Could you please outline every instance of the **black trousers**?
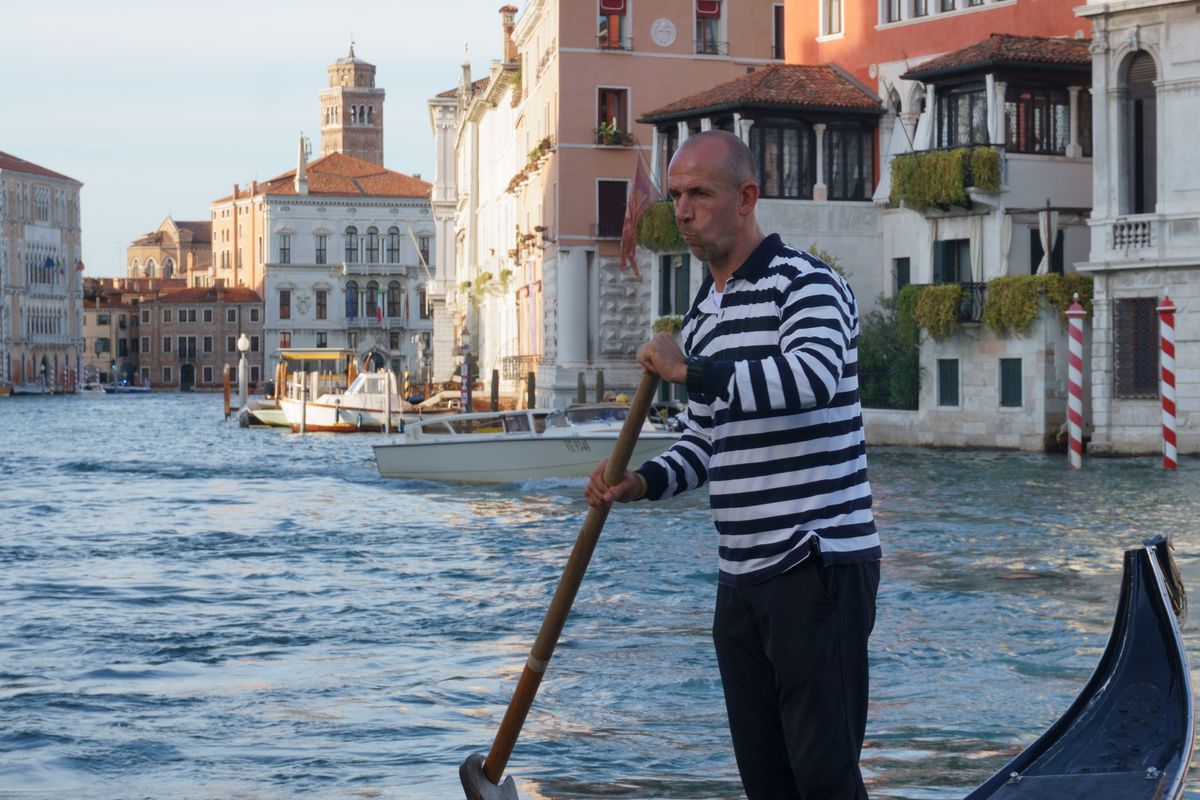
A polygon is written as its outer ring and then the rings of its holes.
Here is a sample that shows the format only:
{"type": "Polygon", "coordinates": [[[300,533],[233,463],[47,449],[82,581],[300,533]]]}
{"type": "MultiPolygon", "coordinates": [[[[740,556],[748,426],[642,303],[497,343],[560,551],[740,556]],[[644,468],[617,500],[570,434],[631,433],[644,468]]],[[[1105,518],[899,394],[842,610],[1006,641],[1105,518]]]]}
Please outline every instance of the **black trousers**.
{"type": "Polygon", "coordinates": [[[713,632],[734,748],[743,785],[749,800],[867,800],[858,762],[865,731],[869,687],[867,641],[874,624],[880,562],[824,567],[815,552],[797,567],[762,584],[739,588],[718,586],[713,632]]]}

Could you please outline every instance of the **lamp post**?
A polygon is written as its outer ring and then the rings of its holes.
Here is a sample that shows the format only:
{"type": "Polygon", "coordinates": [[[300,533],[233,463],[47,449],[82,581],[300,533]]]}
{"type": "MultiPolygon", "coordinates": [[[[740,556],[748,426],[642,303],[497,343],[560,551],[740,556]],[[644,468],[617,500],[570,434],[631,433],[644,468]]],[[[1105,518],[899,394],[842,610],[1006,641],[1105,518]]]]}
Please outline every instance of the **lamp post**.
{"type": "Polygon", "coordinates": [[[239,336],[236,345],[240,355],[238,369],[239,409],[246,408],[248,389],[248,375],[246,354],[250,347],[250,343],[247,336],[244,332],[239,336]]]}

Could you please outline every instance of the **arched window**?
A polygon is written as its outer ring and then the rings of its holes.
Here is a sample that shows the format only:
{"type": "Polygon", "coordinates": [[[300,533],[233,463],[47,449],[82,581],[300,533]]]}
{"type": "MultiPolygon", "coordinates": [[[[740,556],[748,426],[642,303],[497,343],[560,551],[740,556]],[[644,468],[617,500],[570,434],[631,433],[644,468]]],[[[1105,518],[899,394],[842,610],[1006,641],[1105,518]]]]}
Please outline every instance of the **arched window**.
{"type": "Polygon", "coordinates": [[[381,299],[379,296],[379,284],[375,281],[369,281],[366,287],[366,299],[365,297],[366,310],[365,315],[368,317],[378,317],[380,313],[379,303],[381,299]]]}
{"type": "Polygon", "coordinates": [[[392,281],[388,283],[386,309],[386,315],[390,318],[399,318],[402,314],[403,289],[398,281],[392,281]]]}
{"type": "Polygon", "coordinates": [[[357,229],[353,226],[348,226],[345,230],[345,261],[348,263],[354,263],[358,261],[359,238],[357,229]]]}
{"type": "Polygon", "coordinates": [[[372,105],[367,108],[367,124],[373,124],[373,112],[374,110],[372,105]]]}
{"type": "Polygon", "coordinates": [[[366,259],[368,263],[379,263],[379,237],[378,230],[375,226],[371,226],[367,229],[366,236],[366,259]]]}
{"type": "Polygon", "coordinates": [[[172,258],[167,258],[163,264],[163,278],[170,278],[174,277],[174,272],[175,264],[172,258]]]}
{"type": "Polygon", "coordinates": [[[351,124],[357,124],[358,120],[358,110],[357,106],[351,106],[351,124]]]}
{"type": "Polygon", "coordinates": [[[157,266],[155,261],[153,258],[149,258],[145,263],[145,271],[144,273],[145,277],[152,278],[157,276],[156,273],[157,266]]]}
{"type": "Polygon", "coordinates": [[[399,263],[400,234],[399,230],[396,226],[388,227],[387,235],[386,256],[387,263],[394,264],[399,263]]]}
{"type": "Polygon", "coordinates": [[[346,283],[345,292],[345,300],[346,318],[352,320],[358,316],[358,285],[356,281],[351,280],[346,283]]]}
{"type": "Polygon", "coordinates": [[[1151,213],[1155,212],[1157,179],[1156,168],[1156,92],[1154,84],[1157,74],[1155,62],[1147,52],[1140,51],[1131,55],[1126,65],[1124,78],[1125,90],[1123,159],[1124,177],[1126,184],[1125,211],[1132,214],[1151,213]]]}
{"type": "Polygon", "coordinates": [[[141,265],[138,259],[134,258],[131,262],[129,274],[132,277],[137,277],[140,275],[140,271],[141,265]]]}

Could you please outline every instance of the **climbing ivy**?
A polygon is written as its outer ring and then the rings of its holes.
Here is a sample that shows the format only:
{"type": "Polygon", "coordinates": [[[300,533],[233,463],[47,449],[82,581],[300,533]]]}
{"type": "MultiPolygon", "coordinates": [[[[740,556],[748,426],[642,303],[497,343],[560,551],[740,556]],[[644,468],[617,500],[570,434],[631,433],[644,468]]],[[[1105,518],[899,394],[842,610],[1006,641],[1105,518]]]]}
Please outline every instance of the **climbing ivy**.
{"type": "Polygon", "coordinates": [[[685,249],[685,244],[675,222],[673,202],[668,201],[660,201],[653,204],[643,217],[638,227],[637,238],[638,245],[656,252],[675,251],[685,249]]]}

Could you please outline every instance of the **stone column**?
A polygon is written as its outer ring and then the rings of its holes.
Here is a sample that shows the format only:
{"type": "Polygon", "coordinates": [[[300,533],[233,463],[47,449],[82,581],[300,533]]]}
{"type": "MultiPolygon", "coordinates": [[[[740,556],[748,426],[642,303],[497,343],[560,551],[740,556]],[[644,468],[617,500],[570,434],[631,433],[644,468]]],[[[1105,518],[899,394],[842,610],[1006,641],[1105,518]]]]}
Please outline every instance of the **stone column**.
{"type": "Polygon", "coordinates": [[[1071,85],[1068,89],[1069,97],[1069,142],[1066,149],[1066,156],[1070,158],[1078,158],[1082,156],[1082,147],[1079,141],[1079,93],[1082,87],[1071,85]]]}
{"type": "Polygon", "coordinates": [[[701,132],[706,132],[712,130],[712,121],[710,117],[702,117],[701,120],[701,132]]]}
{"type": "Polygon", "coordinates": [[[657,126],[652,127],[652,149],[651,156],[650,173],[654,180],[658,180],[659,172],[660,146],[660,135],[657,126]]]}
{"type": "Polygon", "coordinates": [[[587,305],[588,285],[587,250],[579,247],[571,249],[566,257],[559,260],[557,296],[557,360],[559,364],[581,364],[587,361],[587,335],[589,312],[587,305]]]}
{"type": "Polygon", "coordinates": [[[815,181],[813,189],[813,201],[826,201],[828,197],[828,191],[825,181],[824,156],[825,144],[825,134],[826,125],[822,123],[817,123],[813,125],[815,145],[815,181]]]}
{"type": "Polygon", "coordinates": [[[677,123],[678,135],[678,146],[682,146],[689,136],[689,129],[686,121],[681,121],[677,123]]]}
{"type": "Polygon", "coordinates": [[[750,147],[750,130],[754,124],[754,120],[744,118],[739,114],[735,114],[735,131],[746,145],[750,147]]]}
{"type": "Polygon", "coordinates": [[[1006,145],[1006,93],[1007,83],[1002,81],[996,81],[994,86],[995,122],[992,139],[993,144],[1006,145]]]}

